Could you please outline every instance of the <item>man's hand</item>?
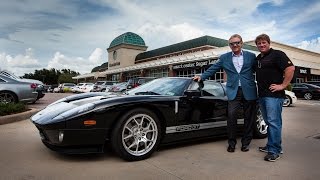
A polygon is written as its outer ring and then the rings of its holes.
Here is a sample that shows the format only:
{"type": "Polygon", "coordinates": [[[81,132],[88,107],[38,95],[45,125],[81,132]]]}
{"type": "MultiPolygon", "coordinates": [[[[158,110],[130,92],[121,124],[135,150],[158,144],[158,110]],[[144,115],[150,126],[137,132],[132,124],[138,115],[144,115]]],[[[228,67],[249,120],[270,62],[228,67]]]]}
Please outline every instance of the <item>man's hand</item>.
{"type": "Polygon", "coordinates": [[[286,88],[281,84],[271,84],[269,88],[269,89],[271,92],[280,91],[286,88]]]}
{"type": "Polygon", "coordinates": [[[197,75],[193,77],[193,80],[197,82],[201,81],[201,77],[197,75]]]}

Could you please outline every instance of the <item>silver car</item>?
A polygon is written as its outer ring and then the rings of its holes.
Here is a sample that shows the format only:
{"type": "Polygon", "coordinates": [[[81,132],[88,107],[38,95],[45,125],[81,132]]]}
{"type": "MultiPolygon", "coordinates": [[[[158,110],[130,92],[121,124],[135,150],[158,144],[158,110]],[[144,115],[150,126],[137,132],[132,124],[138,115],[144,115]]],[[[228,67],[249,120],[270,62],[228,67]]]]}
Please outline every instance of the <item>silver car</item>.
{"type": "Polygon", "coordinates": [[[43,82],[42,82],[38,80],[33,79],[21,78],[10,72],[5,70],[1,71],[0,70],[0,75],[16,80],[22,82],[27,82],[31,83],[36,84],[37,88],[36,86],[36,92],[37,90],[38,94],[37,100],[44,97],[45,95],[45,90],[43,82]]]}
{"type": "Polygon", "coordinates": [[[19,81],[8,77],[3,75],[0,75],[0,103],[11,103],[20,102],[31,103],[36,102],[38,96],[38,92],[36,91],[37,85],[36,83],[19,81]]]}

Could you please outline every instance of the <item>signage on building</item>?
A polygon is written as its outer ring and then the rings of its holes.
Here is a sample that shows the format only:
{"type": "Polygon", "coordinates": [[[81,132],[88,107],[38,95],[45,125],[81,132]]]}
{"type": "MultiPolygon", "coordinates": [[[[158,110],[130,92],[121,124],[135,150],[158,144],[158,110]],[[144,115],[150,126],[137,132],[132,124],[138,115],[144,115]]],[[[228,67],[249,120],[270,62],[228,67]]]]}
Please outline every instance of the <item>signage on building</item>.
{"type": "Polygon", "coordinates": [[[300,69],[300,74],[307,74],[307,69],[300,69]]]}
{"type": "Polygon", "coordinates": [[[217,59],[209,59],[211,60],[200,61],[188,63],[180,64],[173,65],[173,69],[175,70],[176,69],[193,68],[197,67],[201,67],[213,64],[217,62],[217,59]]]}

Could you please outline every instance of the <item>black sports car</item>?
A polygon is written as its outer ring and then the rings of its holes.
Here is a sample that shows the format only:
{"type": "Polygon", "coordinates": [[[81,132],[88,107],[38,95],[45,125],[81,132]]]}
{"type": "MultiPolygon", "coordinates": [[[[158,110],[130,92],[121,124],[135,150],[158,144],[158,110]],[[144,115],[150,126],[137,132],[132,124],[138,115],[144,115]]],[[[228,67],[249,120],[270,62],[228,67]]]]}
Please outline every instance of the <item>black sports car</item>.
{"type": "MultiPolygon", "coordinates": [[[[102,152],[105,144],[109,141],[114,151],[122,158],[129,161],[141,160],[149,157],[157,148],[160,143],[164,144],[206,137],[226,135],[227,115],[227,100],[224,84],[213,81],[205,81],[202,83],[195,82],[190,78],[185,78],[174,77],[170,78],[162,78],[154,80],[131,90],[121,95],[109,93],[98,92],[87,93],[70,96],[57,101],[49,105],[44,109],[30,118],[38,129],[43,143],[52,150],[64,153],[87,153],[102,152]]],[[[256,137],[263,138],[267,136],[267,127],[258,109],[254,130],[256,137]]],[[[243,119],[238,120],[239,127],[243,127],[243,119]]]]}

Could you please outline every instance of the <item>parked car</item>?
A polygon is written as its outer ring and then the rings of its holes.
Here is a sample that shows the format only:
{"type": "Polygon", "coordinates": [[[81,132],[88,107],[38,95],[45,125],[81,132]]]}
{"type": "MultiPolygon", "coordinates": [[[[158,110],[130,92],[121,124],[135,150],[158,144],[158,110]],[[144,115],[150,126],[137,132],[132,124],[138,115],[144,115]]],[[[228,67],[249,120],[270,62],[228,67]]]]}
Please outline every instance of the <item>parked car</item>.
{"type": "MultiPolygon", "coordinates": [[[[54,88],[57,88],[58,86],[58,84],[52,84],[54,85],[49,85],[48,90],[47,88],[47,92],[49,92],[53,93],[54,92],[54,88]]],[[[57,89],[57,91],[58,91],[58,90],[57,89]]]]}
{"type": "Polygon", "coordinates": [[[302,83],[293,83],[292,86],[292,90],[298,98],[305,98],[307,100],[315,99],[319,99],[320,97],[320,86],[312,85],[314,84],[302,83]]]}
{"type": "Polygon", "coordinates": [[[61,87],[58,86],[53,89],[53,93],[60,93],[61,91],[61,87]]]}
{"type": "Polygon", "coordinates": [[[75,93],[79,93],[80,91],[80,87],[84,85],[84,83],[78,83],[73,89],[72,87],[72,92],[75,93]]]}
{"type": "Polygon", "coordinates": [[[72,87],[73,88],[77,85],[73,83],[63,83],[59,85],[60,91],[61,92],[68,92],[72,91],[72,87]]]}
{"type": "Polygon", "coordinates": [[[36,90],[38,93],[37,100],[39,100],[39,99],[44,97],[45,95],[46,90],[45,89],[43,82],[42,82],[38,80],[33,79],[21,78],[8,71],[0,71],[0,75],[2,75],[12,79],[14,79],[21,82],[27,82],[36,84],[36,90]]]}
{"type": "Polygon", "coordinates": [[[52,86],[50,85],[44,85],[44,91],[47,92],[48,92],[48,89],[52,86]]]}
{"type": "Polygon", "coordinates": [[[77,84],[73,89],[72,92],[77,93],[83,93],[85,90],[87,85],[93,85],[93,83],[81,83],[77,84]]]}
{"type": "Polygon", "coordinates": [[[92,91],[93,92],[98,92],[109,91],[109,88],[118,82],[112,81],[97,81],[94,85],[92,91]]]}
{"type": "Polygon", "coordinates": [[[157,78],[155,77],[135,77],[137,78],[132,78],[128,80],[127,89],[131,89],[139,86],[143,84],[153,80],[157,78]]]}
{"type": "Polygon", "coordinates": [[[37,86],[35,83],[19,81],[15,79],[10,78],[6,76],[0,75],[0,103],[15,103],[19,102],[32,103],[36,102],[38,97],[38,93],[36,90],[37,86]]]}
{"type": "Polygon", "coordinates": [[[305,83],[311,84],[315,85],[320,86],[320,81],[306,81],[305,83]]]}
{"type": "Polygon", "coordinates": [[[87,83],[87,84],[81,87],[80,90],[82,93],[91,92],[92,92],[94,85],[93,83],[87,83]]]}
{"type": "Polygon", "coordinates": [[[128,82],[120,82],[122,83],[118,83],[110,87],[111,88],[107,91],[110,92],[122,93],[125,92],[127,90],[127,86],[128,82]]]}
{"type": "Polygon", "coordinates": [[[285,93],[286,97],[283,104],[284,107],[288,107],[297,102],[297,97],[296,97],[294,92],[286,90],[285,89],[285,93]]]}
{"type": "MultiPolygon", "coordinates": [[[[131,90],[126,93],[128,95],[121,95],[113,93],[97,92],[86,93],[69,96],[59,100],[47,106],[47,107],[31,117],[31,122],[39,129],[41,139],[45,146],[52,150],[64,153],[84,153],[103,152],[104,146],[106,142],[110,142],[115,153],[125,160],[132,161],[146,159],[155,151],[160,143],[164,144],[210,137],[215,136],[225,136],[227,133],[227,115],[228,101],[225,90],[224,84],[209,80],[202,83],[195,82],[191,78],[173,77],[169,78],[161,78],[145,84],[131,90]]],[[[267,135],[267,126],[262,117],[260,109],[258,110],[255,120],[253,128],[255,136],[259,138],[265,138],[267,135]]],[[[239,131],[243,128],[244,124],[242,113],[239,113],[238,127],[239,131]]]]}

